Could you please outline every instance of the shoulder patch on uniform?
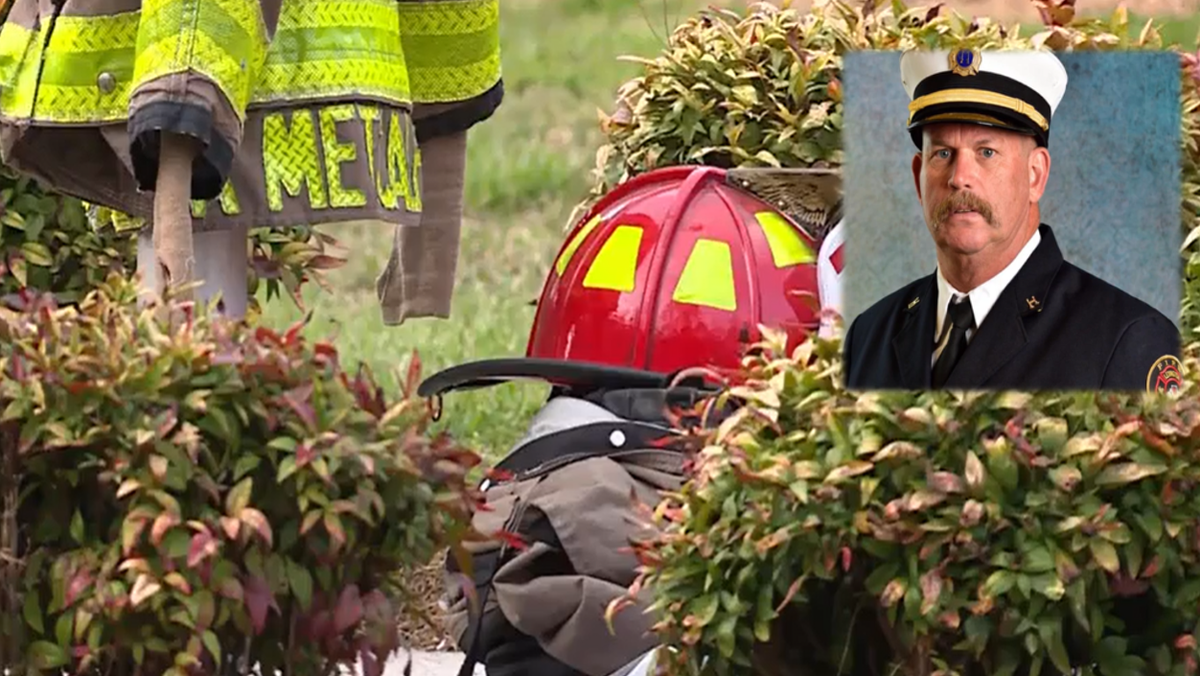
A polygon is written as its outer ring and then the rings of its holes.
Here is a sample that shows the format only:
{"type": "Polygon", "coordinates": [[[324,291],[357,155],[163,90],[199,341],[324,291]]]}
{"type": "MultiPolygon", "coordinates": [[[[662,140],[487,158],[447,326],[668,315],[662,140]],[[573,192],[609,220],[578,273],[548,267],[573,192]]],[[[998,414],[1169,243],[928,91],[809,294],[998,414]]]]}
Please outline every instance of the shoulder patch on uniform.
{"type": "Polygon", "coordinates": [[[1164,355],[1156,360],[1151,367],[1147,376],[1147,391],[1159,394],[1175,394],[1182,388],[1182,367],[1179,359],[1172,355],[1164,355]]]}

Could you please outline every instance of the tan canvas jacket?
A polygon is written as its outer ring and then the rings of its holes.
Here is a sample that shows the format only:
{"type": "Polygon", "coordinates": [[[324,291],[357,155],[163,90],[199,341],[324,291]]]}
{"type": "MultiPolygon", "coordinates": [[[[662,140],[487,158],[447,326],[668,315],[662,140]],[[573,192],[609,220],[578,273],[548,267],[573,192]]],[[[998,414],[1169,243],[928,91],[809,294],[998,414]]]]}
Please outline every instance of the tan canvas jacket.
{"type": "MultiPolygon", "coordinates": [[[[544,652],[587,676],[608,676],[655,646],[657,638],[650,630],[656,619],[647,610],[654,599],[644,590],[633,605],[616,614],[611,632],[604,616],[610,603],[625,597],[638,572],[638,561],[630,546],[655,534],[640,506],[655,507],[667,491],[677,491],[684,481],[684,454],[634,443],[631,433],[628,445],[569,461],[566,456],[599,452],[600,448],[567,447],[557,459],[489,485],[484,492],[487,508],[477,511],[471,525],[484,536],[507,530],[525,541],[521,547],[512,547],[502,538],[467,545],[477,568],[469,582],[453,563],[447,575],[448,631],[465,653],[470,650],[480,597],[488,611],[501,613],[516,630],[535,639],[544,652]],[[546,523],[554,532],[553,544],[533,533],[543,531],[546,523]],[[489,592],[473,586],[491,571],[489,592]],[[569,561],[573,574],[562,573],[563,561],[569,561]]],[[[512,453],[526,449],[533,440],[588,425],[599,425],[599,437],[608,439],[605,424],[621,422],[617,416],[580,400],[562,396],[551,400],[535,417],[525,438],[512,453]]]]}

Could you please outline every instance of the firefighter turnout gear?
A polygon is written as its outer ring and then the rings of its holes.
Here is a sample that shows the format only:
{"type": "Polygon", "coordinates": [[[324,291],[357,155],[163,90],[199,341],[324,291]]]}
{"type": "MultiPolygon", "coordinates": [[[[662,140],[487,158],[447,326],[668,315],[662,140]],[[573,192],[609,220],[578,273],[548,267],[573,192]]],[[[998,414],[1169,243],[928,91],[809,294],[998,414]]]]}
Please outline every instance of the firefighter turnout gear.
{"type": "Polygon", "coordinates": [[[194,162],[192,190],[195,230],[312,224],[362,220],[419,224],[423,190],[434,180],[461,182],[461,176],[433,177],[422,172],[420,140],[459,133],[493,113],[502,96],[498,40],[499,0],[64,0],[56,3],[16,0],[0,31],[0,153],[5,163],[65,193],[141,219],[151,219],[160,131],[197,137],[204,147],[194,162]]]}

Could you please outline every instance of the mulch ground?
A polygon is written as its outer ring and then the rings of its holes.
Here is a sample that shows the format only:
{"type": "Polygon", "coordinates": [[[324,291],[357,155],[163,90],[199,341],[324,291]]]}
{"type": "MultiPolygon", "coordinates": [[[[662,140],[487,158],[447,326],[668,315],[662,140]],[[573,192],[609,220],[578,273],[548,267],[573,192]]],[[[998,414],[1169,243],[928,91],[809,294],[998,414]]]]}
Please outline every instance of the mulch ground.
{"type": "Polygon", "coordinates": [[[410,579],[411,588],[418,596],[418,610],[427,617],[434,627],[420,617],[404,617],[400,624],[401,635],[405,643],[412,649],[430,651],[453,651],[457,649],[444,628],[445,613],[439,604],[444,590],[443,574],[445,557],[445,551],[437,556],[426,566],[416,569],[410,579]]]}

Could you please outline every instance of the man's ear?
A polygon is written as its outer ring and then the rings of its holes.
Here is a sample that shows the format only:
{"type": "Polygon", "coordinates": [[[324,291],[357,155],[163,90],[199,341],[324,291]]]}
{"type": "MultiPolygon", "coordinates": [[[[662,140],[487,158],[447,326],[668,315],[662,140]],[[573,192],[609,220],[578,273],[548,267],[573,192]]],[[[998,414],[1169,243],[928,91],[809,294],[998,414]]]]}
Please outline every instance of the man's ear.
{"type": "Polygon", "coordinates": [[[1051,159],[1048,149],[1038,145],[1029,154],[1030,200],[1037,203],[1044,193],[1051,164],[1051,159]]]}
{"type": "Polygon", "coordinates": [[[917,196],[919,201],[922,199],[922,193],[920,175],[923,159],[921,151],[913,155],[912,164],[912,169],[914,182],[917,196]]]}

